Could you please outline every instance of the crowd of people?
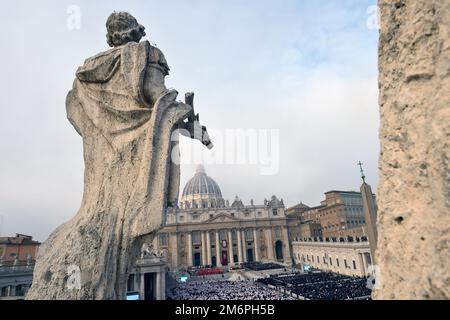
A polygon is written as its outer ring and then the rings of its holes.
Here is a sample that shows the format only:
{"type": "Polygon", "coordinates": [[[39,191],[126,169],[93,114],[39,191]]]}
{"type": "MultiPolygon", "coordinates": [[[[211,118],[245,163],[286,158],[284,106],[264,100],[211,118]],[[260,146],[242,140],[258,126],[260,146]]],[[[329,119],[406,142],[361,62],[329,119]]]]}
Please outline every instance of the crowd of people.
{"type": "Polygon", "coordinates": [[[267,278],[259,279],[258,281],[265,284],[270,284],[276,286],[289,287],[311,283],[320,283],[333,281],[337,281],[349,278],[348,276],[332,273],[322,272],[313,272],[311,273],[296,273],[282,274],[272,275],[267,278]]]}
{"type": "Polygon", "coordinates": [[[292,292],[309,299],[318,300],[344,300],[365,298],[369,299],[372,291],[366,287],[367,280],[363,278],[356,278],[354,279],[348,279],[337,281],[321,283],[320,285],[314,284],[307,284],[295,287],[292,292]]]}
{"type": "Polygon", "coordinates": [[[367,285],[367,278],[353,277],[327,272],[322,272],[318,273],[312,273],[302,274],[298,273],[279,275],[273,275],[267,278],[257,280],[264,284],[287,289],[293,293],[308,299],[317,300],[338,300],[353,299],[368,298],[371,294],[371,290],[367,285]]]}
{"type": "Polygon", "coordinates": [[[222,280],[211,280],[207,281],[192,281],[183,283],[179,283],[177,287],[170,290],[168,295],[168,299],[177,300],[295,300],[292,297],[249,280],[234,281],[222,280]]]}
{"type": "MultiPolygon", "coordinates": [[[[190,281],[178,283],[177,287],[171,289],[168,295],[168,299],[177,300],[293,300],[292,294],[311,300],[335,300],[358,299],[370,299],[371,291],[367,284],[369,279],[362,277],[354,277],[331,272],[315,271],[310,271],[306,273],[293,271],[289,273],[277,273],[255,281],[246,279],[245,273],[231,273],[237,277],[226,277],[221,268],[194,267],[189,269],[188,273],[193,277],[190,281]],[[233,279],[238,281],[229,281],[233,279]]],[[[280,269],[284,267],[275,263],[246,263],[244,268],[257,271],[262,270],[280,269]]]]}
{"type": "Polygon", "coordinates": [[[282,265],[274,263],[266,263],[254,262],[250,262],[248,263],[244,263],[243,266],[248,269],[255,271],[266,270],[278,269],[282,269],[284,268],[282,265]]]}

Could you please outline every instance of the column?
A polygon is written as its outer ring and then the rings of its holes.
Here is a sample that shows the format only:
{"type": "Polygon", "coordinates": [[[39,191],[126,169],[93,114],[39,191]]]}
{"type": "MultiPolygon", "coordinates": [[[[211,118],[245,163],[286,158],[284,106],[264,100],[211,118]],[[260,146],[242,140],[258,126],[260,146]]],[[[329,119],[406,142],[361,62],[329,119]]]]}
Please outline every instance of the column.
{"type": "Polygon", "coordinates": [[[364,277],[366,275],[364,259],[364,253],[359,253],[358,255],[359,259],[360,271],[360,276],[364,277]]]}
{"type": "Polygon", "coordinates": [[[161,300],[161,287],[162,281],[161,276],[161,272],[159,271],[160,272],[156,272],[156,287],[155,285],[156,293],[156,300],[161,300]]]}
{"type": "Polygon", "coordinates": [[[233,249],[232,232],[230,228],[228,231],[228,245],[229,265],[233,265],[234,263],[233,249]]]}
{"type": "Polygon", "coordinates": [[[170,244],[170,249],[172,253],[171,265],[174,269],[178,267],[178,236],[176,232],[172,233],[170,233],[170,241],[169,246],[170,244]]]}
{"type": "Polygon", "coordinates": [[[284,263],[286,263],[290,265],[292,262],[291,254],[291,250],[289,241],[289,237],[287,227],[285,227],[283,226],[281,231],[282,233],[283,254],[283,256],[284,263]]]}
{"type": "Polygon", "coordinates": [[[140,286],[140,279],[138,271],[136,274],[135,272],[133,279],[134,277],[133,286],[133,291],[138,291],[138,289],[140,286]]]}
{"type": "Polygon", "coordinates": [[[254,243],[254,260],[258,262],[260,261],[259,252],[259,246],[258,237],[258,233],[256,228],[253,229],[254,243]]]}
{"type": "Polygon", "coordinates": [[[142,271],[140,274],[140,281],[139,290],[140,300],[144,300],[145,298],[145,275],[142,271]]]}
{"type": "Polygon", "coordinates": [[[247,262],[248,261],[246,245],[245,230],[243,229],[242,228],[241,233],[243,235],[241,235],[243,243],[242,249],[243,251],[243,262],[247,262]]]}
{"type": "Polygon", "coordinates": [[[237,238],[238,256],[238,263],[241,264],[242,264],[243,260],[242,255],[242,243],[241,230],[239,229],[235,232],[237,232],[237,238]]]}
{"type": "Polygon", "coordinates": [[[207,253],[206,251],[207,263],[208,265],[212,265],[211,252],[211,244],[210,233],[211,232],[207,231],[206,236],[206,247],[207,253]]]}
{"type": "Polygon", "coordinates": [[[161,273],[161,300],[165,300],[166,298],[166,273],[167,272],[163,271],[161,273]]]}
{"type": "Polygon", "coordinates": [[[221,261],[221,250],[220,239],[219,230],[216,230],[215,233],[216,251],[216,258],[217,266],[222,266],[221,261]]]}
{"type": "Polygon", "coordinates": [[[190,266],[188,267],[193,266],[193,258],[192,237],[192,233],[190,232],[187,233],[188,250],[187,265],[190,266]]]}
{"type": "Polygon", "coordinates": [[[207,264],[206,253],[206,244],[205,233],[203,230],[201,233],[201,257],[202,265],[206,265],[207,264]]]}
{"type": "Polygon", "coordinates": [[[266,239],[267,250],[268,256],[268,260],[273,261],[274,261],[274,249],[273,245],[272,232],[271,228],[267,228],[265,231],[266,239]]]}

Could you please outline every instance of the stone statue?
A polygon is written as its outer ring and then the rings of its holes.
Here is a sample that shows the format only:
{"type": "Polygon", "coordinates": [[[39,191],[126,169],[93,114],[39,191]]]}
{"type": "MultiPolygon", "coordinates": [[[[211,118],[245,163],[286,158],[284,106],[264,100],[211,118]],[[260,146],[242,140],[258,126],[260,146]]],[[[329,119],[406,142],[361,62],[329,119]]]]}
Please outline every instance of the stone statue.
{"type": "Polygon", "coordinates": [[[140,258],[143,259],[153,257],[157,257],[156,251],[152,245],[145,242],[142,246],[141,249],[141,254],[140,258]]]}
{"type": "Polygon", "coordinates": [[[154,248],[153,244],[150,244],[144,243],[141,248],[141,252],[140,257],[141,259],[152,258],[156,257],[159,258],[164,258],[165,254],[164,250],[159,250],[155,248],[154,248]]]}
{"type": "Polygon", "coordinates": [[[171,155],[176,154],[178,132],[199,140],[209,148],[213,147],[205,127],[199,125],[199,117],[193,111],[193,93],[186,94],[185,103],[176,101],[177,91],[166,89],[164,81],[170,70],[163,53],[147,41],[139,41],[145,36],[144,27],[138,23],[134,17],[124,12],[114,12],[107,20],[107,42],[113,48],[87,59],[77,71],[75,80],[66,100],[67,117],[83,140],[85,166],[83,199],[79,210],[75,217],[55,230],[40,248],[35,268],[33,283],[26,299],[125,299],[127,278],[140,252],[143,243],[152,241],[156,232],[164,225],[166,210],[169,204],[176,203],[179,191],[179,164],[171,160],[171,155]],[[81,289],[68,285],[69,268],[79,270],[81,289]]]}

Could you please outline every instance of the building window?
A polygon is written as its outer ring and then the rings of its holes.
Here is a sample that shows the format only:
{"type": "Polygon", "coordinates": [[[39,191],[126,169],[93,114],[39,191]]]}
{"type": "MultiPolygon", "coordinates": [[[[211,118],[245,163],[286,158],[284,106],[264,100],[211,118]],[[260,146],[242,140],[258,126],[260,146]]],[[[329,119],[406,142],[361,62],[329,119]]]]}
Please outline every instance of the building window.
{"type": "Polygon", "coordinates": [[[197,232],[193,232],[192,235],[192,239],[193,243],[197,244],[201,243],[201,235],[199,231],[195,231],[197,232]]]}
{"type": "Polygon", "coordinates": [[[356,263],[354,259],[353,261],[353,267],[355,271],[356,269],[356,263]]]}
{"type": "Polygon", "coordinates": [[[278,209],[277,208],[273,208],[272,211],[272,212],[274,216],[278,215],[278,209]]]}
{"type": "Polygon", "coordinates": [[[336,260],[337,267],[339,267],[339,259],[337,257],[336,260]]]}
{"type": "Polygon", "coordinates": [[[212,219],[214,215],[212,214],[209,215],[210,219],[212,219]]]}
{"type": "Polygon", "coordinates": [[[184,216],[180,216],[179,219],[180,222],[183,222],[184,220],[184,216]]]}
{"type": "Polygon", "coordinates": [[[275,231],[275,238],[281,238],[281,230],[278,226],[274,231],[275,231]]]}
{"type": "Polygon", "coordinates": [[[168,244],[168,235],[165,233],[161,234],[160,233],[159,242],[160,246],[167,246],[168,244]]]}
{"type": "Polygon", "coordinates": [[[344,264],[345,268],[348,268],[347,260],[345,258],[344,260],[344,264]]]}
{"type": "Polygon", "coordinates": [[[332,258],[331,257],[329,259],[331,267],[333,265],[332,258]]]}
{"type": "Polygon", "coordinates": [[[194,214],[192,217],[192,220],[199,220],[199,215],[198,214],[194,214]]]}

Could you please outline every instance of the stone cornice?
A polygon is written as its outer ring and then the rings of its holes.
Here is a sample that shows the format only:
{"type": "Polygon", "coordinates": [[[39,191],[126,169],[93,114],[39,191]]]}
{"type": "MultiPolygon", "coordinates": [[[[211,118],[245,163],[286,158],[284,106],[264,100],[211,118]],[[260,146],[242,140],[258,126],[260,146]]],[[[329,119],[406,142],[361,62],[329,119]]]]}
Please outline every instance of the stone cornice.
{"type": "Polygon", "coordinates": [[[174,224],[168,224],[161,229],[160,233],[186,232],[193,231],[223,230],[232,229],[242,229],[278,227],[287,227],[287,218],[283,217],[281,218],[264,219],[260,219],[242,220],[235,217],[236,221],[227,221],[223,222],[219,221],[208,221],[190,222],[174,224]]]}
{"type": "Polygon", "coordinates": [[[309,242],[293,241],[292,244],[293,249],[296,246],[314,247],[319,248],[317,247],[332,248],[343,248],[364,249],[368,249],[370,250],[369,242],[309,242]]]}

